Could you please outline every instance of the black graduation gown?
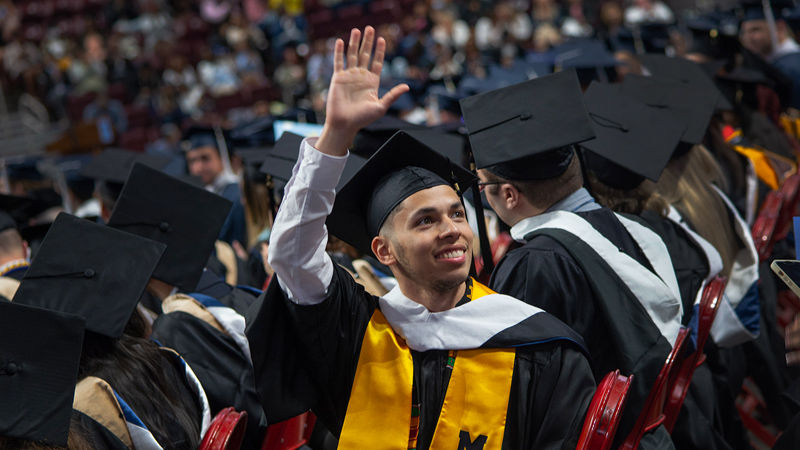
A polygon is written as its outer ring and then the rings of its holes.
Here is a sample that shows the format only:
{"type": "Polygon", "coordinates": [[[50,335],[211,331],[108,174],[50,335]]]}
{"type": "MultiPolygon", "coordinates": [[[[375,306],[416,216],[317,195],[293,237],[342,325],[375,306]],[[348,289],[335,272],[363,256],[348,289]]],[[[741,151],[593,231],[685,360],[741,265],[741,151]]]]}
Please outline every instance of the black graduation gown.
{"type": "MultiPolygon", "coordinates": [[[[619,280],[598,284],[592,281],[584,267],[591,267],[594,274],[601,275],[602,269],[612,270],[589,246],[573,237],[576,246],[586,251],[581,255],[574,255],[560,242],[550,235],[536,235],[522,246],[508,253],[498,264],[490,280],[492,290],[519,298],[556,316],[579,333],[587,344],[592,363],[595,380],[599,382],[607,373],[618,369],[626,375],[634,374],[634,378],[615,440],[615,446],[620,445],[632,428],[652,386],[670,351],[670,345],[654,325],[642,306],[619,280]]],[[[652,271],[647,258],[610,209],[604,208],[577,213],[621,250],[652,271]]],[[[659,427],[656,448],[667,437],[663,427],[659,427]]],[[[642,447],[649,447],[644,441],[642,447]]]]}
{"type": "Polygon", "coordinates": [[[77,432],[90,444],[92,449],[99,450],[128,450],[128,447],[115,435],[105,427],[87,415],[77,410],[72,410],[71,416],[70,433],[77,432]]]}
{"type": "MultiPolygon", "coordinates": [[[[374,311],[378,306],[378,298],[366,293],[346,271],[337,266],[328,291],[328,298],[320,304],[309,306],[297,305],[288,300],[274,278],[261,300],[248,317],[248,338],[250,342],[259,393],[270,422],[284,420],[311,408],[336,437],[340,435],[352,386],[364,333],[374,311]]],[[[568,340],[557,339],[550,342],[519,347],[516,353],[503,445],[504,449],[574,448],[576,444],[594,388],[590,367],[578,344],[568,340]]],[[[430,444],[449,380],[446,367],[448,352],[443,349],[423,352],[412,351],[415,384],[421,408],[417,449],[427,449],[430,444]]],[[[548,317],[558,327],[578,341],[579,337],[562,324],[548,317]]]]}
{"type": "Polygon", "coordinates": [[[243,448],[257,448],[260,444],[267,425],[256,390],[252,366],[234,340],[203,321],[185,312],[175,312],[161,315],[153,322],[152,339],[180,353],[192,369],[203,387],[208,399],[212,417],[222,409],[232,406],[238,411],[248,411],[248,424],[243,448]]]}
{"type": "MultiPolygon", "coordinates": [[[[672,434],[676,447],[683,449],[722,449],[735,447],[736,443],[747,441],[742,424],[735,406],[735,397],[726,386],[717,386],[719,378],[715,378],[708,363],[704,363],[695,370],[690,388],[672,434]]],[[[683,304],[683,325],[687,325],[692,317],[695,298],[708,272],[708,263],[701,248],[696,245],[681,226],[653,211],[644,211],[640,216],[630,215],[626,216],[648,227],[662,238],[670,255],[678,282],[683,304]]],[[[705,353],[716,354],[719,350],[710,338],[706,344],[705,353]]],[[[715,367],[715,371],[721,372],[726,369],[722,365],[715,367]]],[[[719,358],[715,357],[709,359],[716,362],[719,358]]]]}

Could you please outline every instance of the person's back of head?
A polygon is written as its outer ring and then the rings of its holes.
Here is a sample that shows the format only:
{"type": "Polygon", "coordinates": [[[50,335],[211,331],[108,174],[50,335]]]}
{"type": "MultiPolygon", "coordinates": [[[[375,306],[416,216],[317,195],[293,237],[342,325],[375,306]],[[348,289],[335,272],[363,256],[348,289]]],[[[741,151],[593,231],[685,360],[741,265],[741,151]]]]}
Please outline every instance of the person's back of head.
{"type": "MultiPolygon", "coordinates": [[[[165,448],[198,448],[200,441],[200,428],[202,409],[197,397],[189,388],[169,356],[152,341],[128,332],[136,328],[129,325],[125,333],[117,340],[88,331],[84,345],[79,372],[79,379],[92,376],[105,380],[139,417],[156,440],[165,448]]],[[[136,312],[130,323],[135,324],[142,319],[136,312]]]]}
{"type": "Polygon", "coordinates": [[[670,161],[657,184],[657,192],[670,204],[676,208],[698,234],[711,243],[722,257],[724,274],[729,273],[741,244],[737,236],[729,210],[721,197],[714,189],[713,184],[724,189],[724,179],[720,167],[706,148],[700,145],[695,145],[686,153],[670,161]]]}
{"type": "Polygon", "coordinates": [[[0,232],[0,264],[19,259],[22,259],[26,257],[25,246],[23,239],[19,232],[16,228],[11,228],[0,232]]]}

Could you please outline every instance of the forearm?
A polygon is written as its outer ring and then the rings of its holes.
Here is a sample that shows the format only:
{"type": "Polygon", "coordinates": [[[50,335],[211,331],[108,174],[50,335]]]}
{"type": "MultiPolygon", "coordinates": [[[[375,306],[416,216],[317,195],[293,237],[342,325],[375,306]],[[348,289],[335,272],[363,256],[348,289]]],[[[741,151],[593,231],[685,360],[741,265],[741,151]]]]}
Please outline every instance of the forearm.
{"type": "Polygon", "coordinates": [[[280,281],[281,286],[292,301],[299,304],[315,304],[324,300],[333,272],[332,262],[325,252],[328,237],[325,221],[332,209],[335,197],[335,188],[345,164],[347,157],[333,155],[319,151],[313,146],[318,142],[314,139],[305,139],[302,145],[298,161],[294,169],[292,177],[286,186],[283,200],[272,229],[268,261],[280,281]]]}

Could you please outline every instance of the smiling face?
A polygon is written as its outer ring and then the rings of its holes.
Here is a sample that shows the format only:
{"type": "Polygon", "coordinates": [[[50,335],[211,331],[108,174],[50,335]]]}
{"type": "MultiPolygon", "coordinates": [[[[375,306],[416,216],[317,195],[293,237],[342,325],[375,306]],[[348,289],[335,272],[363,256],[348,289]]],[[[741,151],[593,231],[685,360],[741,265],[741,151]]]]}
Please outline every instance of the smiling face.
{"type": "Polygon", "coordinates": [[[409,281],[422,288],[440,292],[451,290],[463,283],[468,277],[472,258],[471,247],[473,233],[467,222],[464,208],[456,192],[449,186],[441,185],[419,191],[405,199],[388,217],[379,235],[373,239],[372,248],[378,259],[391,268],[398,282],[409,281]]]}

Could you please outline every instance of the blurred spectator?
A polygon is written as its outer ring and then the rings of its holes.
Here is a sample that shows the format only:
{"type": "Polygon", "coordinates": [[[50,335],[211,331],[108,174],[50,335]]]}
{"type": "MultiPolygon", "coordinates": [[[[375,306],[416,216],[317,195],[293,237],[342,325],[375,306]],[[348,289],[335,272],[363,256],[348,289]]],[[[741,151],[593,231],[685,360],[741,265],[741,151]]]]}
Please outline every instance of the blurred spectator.
{"type": "Polygon", "coordinates": [[[523,13],[517,11],[512,3],[507,1],[503,1],[496,4],[491,17],[483,17],[476,22],[475,29],[475,36],[476,44],[480,50],[494,49],[498,49],[506,42],[510,40],[518,42],[529,40],[532,34],[532,25],[530,19],[523,13]]]}
{"type": "Polygon", "coordinates": [[[674,20],[674,16],[671,10],[665,3],[655,0],[633,0],[632,4],[624,12],[625,22],[628,26],[634,26],[646,23],[672,23],[674,20]]]}
{"type": "Polygon", "coordinates": [[[8,0],[2,0],[0,3],[0,45],[10,41],[12,37],[19,29],[21,21],[19,11],[12,1],[8,0]]]}
{"type": "Polygon", "coordinates": [[[84,108],[82,116],[84,121],[97,122],[100,127],[100,122],[109,121],[116,133],[123,133],[127,131],[128,125],[126,114],[122,103],[115,99],[110,99],[106,90],[102,90],[97,93],[96,98],[84,108]]]}
{"type": "Polygon", "coordinates": [[[305,71],[301,58],[298,54],[296,47],[286,47],[283,53],[283,62],[275,69],[274,78],[281,90],[281,96],[282,100],[286,105],[293,106],[297,97],[303,94],[306,76],[305,71]]]}

